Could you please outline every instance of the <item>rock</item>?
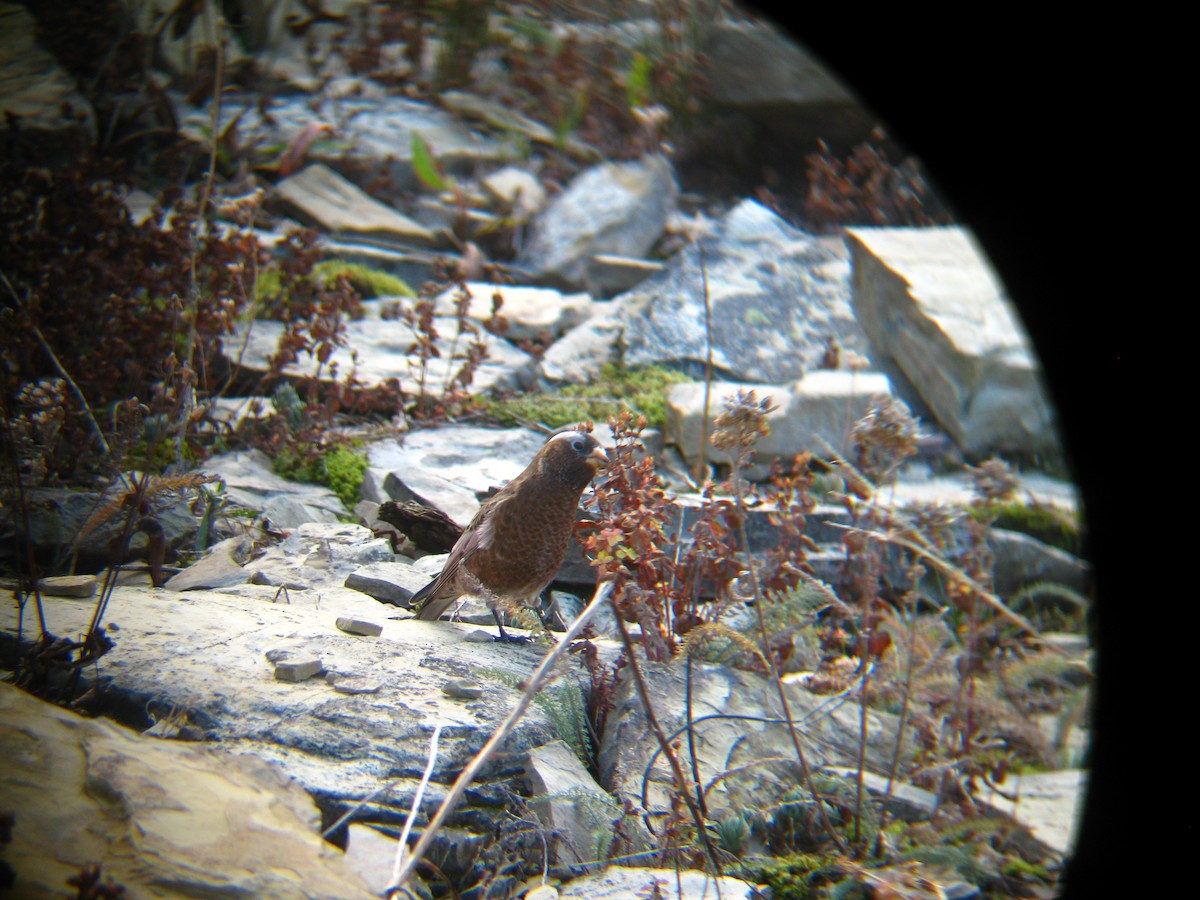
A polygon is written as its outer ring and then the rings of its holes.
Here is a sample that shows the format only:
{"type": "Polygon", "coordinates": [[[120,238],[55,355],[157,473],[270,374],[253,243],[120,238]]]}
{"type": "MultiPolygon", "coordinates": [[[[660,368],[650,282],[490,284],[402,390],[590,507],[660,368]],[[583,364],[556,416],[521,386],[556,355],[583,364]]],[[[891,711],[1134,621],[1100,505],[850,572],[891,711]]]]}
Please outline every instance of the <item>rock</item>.
{"type": "Polygon", "coordinates": [[[938,423],[970,457],[978,458],[995,453],[1018,453],[1030,459],[1044,455],[1062,459],[1053,410],[1041,382],[1040,371],[1025,333],[997,277],[970,233],[961,226],[936,228],[850,228],[845,234],[853,259],[853,300],[858,319],[871,341],[870,355],[877,368],[891,376],[898,392],[926,405],[938,423]]]}
{"type": "Polygon", "coordinates": [[[74,80],[37,41],[38,22],[22,4],[0,3],[0,119],[8,123],[0,133],[0,142],[13,147],[5,151],[10,158],[19,159],[21,154],[44,165],[54,160],[75,160],[91,148],[96,140],[95,114],[90,104],[79,91],[74,80]]]}
{"type": "Polygon", "coordinates": [[[220,477],[226,486],[226,495],[237,505],[247,509],[261,511],[275,529],[290,530],[311,522],[337,523],[348,514],[345,506],[333,491],[324,487],[290,481],[272,472],[270,458],[260,450],[251,449],[212,456],[203,465],[203,471],[220,477]]]}
{"type": "Polygon", "coordinates": [[[769,23],[725,18],[715,23],[706,53],[709,63],[708,77],[715,103],[748,114],[757,125],[794,145],[798,155],[815,148],[818,138],[837,145],[850,145],[866,139],[877,122],[856,98],[800,45],[769,23]]]}
{"type": "Polygon", "coordinates": [[[396,239],[426,246],[435,243],[435,234],[398,211],[372,198],[352,183],[322,164],[315,164],[279,182],[274,188],[276,196],[304,218],[313,222],[326,231],[341,234],[349,233],[396,239]]]}
{"type": "Polygon", "coordinates": [[[561,886],[559,897],[563,900],[623,900],[634,897],[666,896],[674,900],[710,900],[718,896],[724,900],[751,900],[758,895],[753,885],[731,876],[714,877],[700,871],[659,868],[640,868],[620,866],[610,866],[600,873],[580,877],[561,886]]]}
{"type": "Polygon", "coordinates": [[[596,303],[595,313],[583,323],[570,330],[544,352],[538,364],[541,377],[552,385],[588,383],[596,379],[604,365],[618,359],[618,350],[625,327],[619,308],[614,302],[596,303]]]}
{"type": "Polygon", "coordinates": [[[102,861],[102,877],[122,886],[127,896],[245,896],[368,900],[373,896],[364,882],[346,866],[338,851],[319,837],[319,812],[299,784],[282,775],[278,768],[251,755],[225,753],[221,748],[143,737],[111,722],[85,718],[27,695],[0,682],[0,740],[6,764],[0,769],[0,809],[17,811],[11,841],[3,856],[15,871],[21,896],[58,896],[84,865],[102,861]]]}
{"type": "Polygon", "coordinates": [[[398,560],[391,563],[374,563],[356,570],[347,575],[344,586],[349,589],[362,592],[381,602],[403,607],[407,607],[412,596],[429,581],[429,577],[398,560]]]}
{"type": "Polygon", "coordinates": [[[1087,772],[1077,769],[1021,774],[1011,773],[1000,786],[1004,793],[1016,798],[1016,802],[986,786],[981,793],[983,801],[992,808],[1011,816],[1018,822],[1028,827],[1037,841],[1059,854],[1068,854],[1074,845],[1087,784],[1087,772]]]}
{"type": "Polygon", "coordinates": [[[713,365],[718,377],[739,382],[782,384],[798,379],[818,366],[831,339],[849,351],[865,351],[867,344],[850,304],[849,265],[812,236],[794,228],[756,202],[747,199],[720,219],[713,232],[669,259],[666,269],[614,300],[623,327],[624,361],[630,365],[657,363],[683,368],[702,378],[707,358],[706,313],[700,246],[703,250],[711,312],[713,365]]]}
{"type": "MultiPolygon", "coordinates": [[[[699,775],[702,785],[715,784],[708,803],[733,809],[769,807],[797,784],[799,768],[785,724],[781,726],[777,694],[765,677],[727,666],[693,662],[691,669],[691,714],[699,775]]],[[[670,796],[674,789],[670,768],[654,743],[641,739],[650,729],[636,689],[626,670],[617,688],[614,708],[610,712],[597,757],[600,786],[658,818],[671,809],[670,796]]],[[[859,750],[859,711],[856,705],[829,705],[829,697],[812,694],[799,685],[784,683],[793,717],[800,725],[808,766],[857,765],[859,750]]],[[[640,663],[658,720],[670,740],[676,740],[688,718],[685,660],[681,657],[667,663],[640,663]]],[[[897,717],[878,710],[869,710],[865,768],[877,772],[890,771],[896,736],[897,717]]],[[[683,758],[683,766],[690,773],[691,758],[683,758]]],[[[903,742],[908,749],[914,746],[912,737],[903,742]]],[[[902,775],[908,763],[902,758],[902,775]]]]}
{"type": "MultiPolygon", "coordinates": [[[[87,599],[94,596],[97,584],[97,579],[95,575],[69,575],[65,576],[52,576],[40,579],[37,585],[37,589],[42,596],[48,596],[87,599]]],[[[2,587],[16,589],[19,585],[15,582],[5,579],[0,581],[2,587]]]]}
{"type": "Polygon", "coordinates": [[[546,200],[545,190],[538,179],[530,173],[513,166],[507,166],[502,169],[482,179],[481,185],[493,201],[510,211],[517,221],[522,222],[544,207],[546,200]]]}
{"type": "MultiPolygon", "coordinates": [[[[738,390],[753,391],[759,400],[769,398],[776,408],[766,419],[771,432],[755,446],[755,463],[746,474],[752,480],[763,480],[769,473],[771,459],[789,460],[799,453],[808,452],[819,458],[829,459],[833,454],[850,459],[849,430],[875,404],[892,396],[887,377],[878,373],[818,370],[787,386],[714,382],[710,389],[707,436],[713,435],[715,418],[725,411],[724,399],[735,397],[738,390]]],[[[671,385],[667,392],[666,437],[680,449],[692,466],[700,449],[701,425],[704,417],[705,385],[699,382],[671,385]]],[[[718,463],[730,463],[731,452],[716,448],[709,441],[704,448],[706,460],[718,463]]]]}
{"type": "Polygon", "coordinates": [[[1088,563],[1069,553],[1046,544],[1026,534],[992,527],[989,534],[989,544],[993,550],[995,572],[994,579],[995,590],[1002,595],[1008,596],[1029,585],[1041,582],[1049,582],[1066,586],[1077,593],[1086,595],[1092,587],[1092,569],[1088,563]]]}
{"type": "Polygon", "coordinates": [[[547,833],[553,836],[550,852],[552,861],[560,865],[575,865],[606,859],[615,836],[614,823],[622,817],[623,811],[612,798],[599,787],[566,742],[560,740],[529,750],[526,761],[525,772],[531,798],[530,805],[547,833]]]}
{"type": "MultiPolygon", "coordinates": [[[[499,313],[509,324],[503,335],[509,341],[516,342],[547,337],[556,338],[587,319],[595,305],[587,294],[564,294],[554,289],[468,282],[466,288],[471,298],[468,307],[468,316],[480,322],[489,318],[493,311],[493,296],[498,293],[503,301],[499,313]]],[[[436,311],[440,316],[454,316],[458,288],[443,292],[436,299],[436,311]]]]}
{"type": "MultiPolygon", "coordinates": [[[[233,138],[241,146],[286,146],[317,119],[337,124],[333,139],[312,144],[306,157],[327,166],[365,188],[382,175],[387,177],[398,192],[420,187],[412,163],[413,133],[419,133],[440,165],[450,174],[466,173],[479,164],[503,161],[504,149],[500,141],[472,131],[459,120],[441,109],[393,95],[380,98],[355,97],[327,98],[315,113],[309,96],[278,94],[267,104],[260,104],[255,96],[229,94],[222,99],[218,130],[223,132],[237,118],[233,138]]],[[[205,146],[212,125],[210,109],[191,110],[179,102],[181,130],[205,146]]]]}
{"type": "Polygon", "coordinates": [[[308,655],[286,655],[272,660],[274,664],[274,675],[277,680],[293,682],[300,682],[312,677],[324,671],[324,667],[319,657],[308,655]]]}
{"type": "MultiPolygon", "coordinates": [[[[23,549],[25,538],[29,540],[36,558],[44,564],[66,558],[65,548],[72,548],[76,555],[74,572],[94,572],[109,566],[129,563],[147,555],[148,539],[144,532],[136,530],[130,540],[129,551],[123,558],[114,558],[114,542],[121,534],[129,509],[121,505],[128,490],[119,482],[103,492],[72,490],[64,488],[27,488],[25,494],[28,520],[16,515],[17,505],[0,504],[0,566],[10,571],[26,568],[28,562],[23,549]]],[[[154,520],[163,530],[165,548],[168,555],[195,546],[199,519],[191,510],[192,492],[162,490],[154,494],[154,520]]],[[[224,531],[224,523],[218,519],[218,531],[224,531]]],[[[56,574],[48,564],[44,571],[56,574]]]]}
{"type": "Polygon", "coordinates": [[[607,296],[609,286],[599,281],[589,262],[596,253],[640,257],[646,255],[663,232],[668,217],[674,208],[678,189],[670,163],[662,156],[652,155],[626,163],[602,163],[583,172],[533,220],[533,234],[518,258],[518,264],[547,283],[569,289],[584,289],[596,296],[607,296]]]}
{"type": "MultiPolygon", "coordinates": [[[[302,356],[284,368],[284,375],[294,379],[318,378],[325,383],[353,372],[362,387],[371,388],[395,382],[410,399],[418,397],[422,390],[417,356],[411,352],[416,336],[408,325],[397,319],[385,319],[380,316],[381,301],[364,301],[365,318],[344,322],[346,344],[334,350],[327,363],[321,366],[314,357],[302,356]],[[336,364],[336,372],[329,367],[336,364]]],[[[487,347],[486,357],[474,373],[471,390],[476,393],[499,389],[517,390],[531,388],[535,377],[535,365],[531,356],[492,334],[482,330],[476,338],[487,347]]],[[[231,362],[235,362],[252,374],[265,375],[285,329],[282,321],[258,320],[251,323],[242,323],[224,343],[223,351],[231,362]]],[[[438,345],[441,356],[428,360],[424,390],[436,397],[441,395],[451,380],[461,372],[468,343],[466,339],[455,341],[459,323],[453,318],[437,316],[433,325],[441,336],[438,345]]]]}
{"type": "Polygon", "coordinates": [[[479,699],[483,694],[482,688],[476,683],[463,679],[450,679],[442,685],[441,690],[445,694],[456,699],[467,700],[479,699]]]}
{"type": "Polygon", "coordinates": [[[520,135],[533,142],[549,146],[560,146],[576,158],[594,161],[600,154],[588,145],[570,137],[563,141],[548,127],[508,107],[478,95],[460,91],[441,91],[438,98],[443,105],[465,117],[482,121],[501,132],[520,135]]]}
{"type": "MultiPolygon", "coordinates": [[[[439,754],[427,800],[436,804],[468,758],[478,751],[510,709],[519,692],[514,686],[526,678],[542,654],[538,648],[464,643],[462,627],[410,620],[390,624],[378,639],[364,640],[330,628],[330,616],[372,617],[379,614],[377,601],[337,586],[335,574],[287,602],[273,602],[275,590],[254,585],[185,593],[124,586],[113,591],[105,622],[115,646],[104,655],[101,669],[106,693],[122,709],[177,709],[204,730],[224,759],[249,754],[277,764],[314,796],[331,820],[402,773],[408,774],[355,818],[380,825],[403,822],[427,758],[430,730],[443,724],[439,754]],[[268,652],[278,660],[319,659],[326,671],[380,682],[376,693],[344,694],[315,677],[297,685],[276,680],[268,652]],[[447,679],[470,677],[484,690],[480,700],[464,703],[444,695],[439,688],[447,679]]],[[[506,752],[512,755],[567,736],[539,703],[532,706],[506,741],[506,752]]],[[[55,635],[84,634],[93,613],[90,604],[46,604],[47,629],[55,635]]],[[[459,813],[482,828],[504,808],[490,799],[468,800],[459,813]]],[[[0,605],[0,644],[6,657],[15,651],[17,612],[12,603],[0,605]]],[[[489,786],[509,785],[503,762],[484,771],[474,788],[486,794],[489,786]]],[[[565,672],[559,683],[578,689],[579,672],[565,672]]],[[[276,896],[270,890],[247,895],[276,896]]],[[[23,634],[32,639],[27,618],[23,634]]]]}
{"type": "Polygon", "coordinates": [[[242,567],[250,549],[250,539],[243,537],[234,537],[222,541],[215,545],[197,562],[167,580],[163,587],[168,590],[183,591],[220,588],[249,582],[252,573],[242,567]]]}
{"type": "Polygon", "coordinates": [[[385,488],[394,500],[417,502],[441,510],[456,522],[465,525],[475,514],[483,497],[518,475],[544,444],[546,436],[530,429],[514,428],[493,428],[460,425],[418,430],[405,435],[403,442],[383,441],[372,445],[368,450],[369,468],[386,471],[385,488]]]}
{"type": "Polygon", "coordinates": [[[337,693],[352,695],[379,693],[383,684],[377,679],[361,676],[347,676],[334,673],[327,673],[326,681],[337,693]]]}
{"type": "Polygon", "coordinates": [[[271,545],[244,567],[256,576],[256,584],[287,585],[302,588],[340,588],[351,573],[376,564],[383,564],[396,560],[387,539],[377,538],[363,526],[345,523],[331,524],[307,523],[298,527],[277,544],[271,545]]]}
{"type": "Polygon", "coordinates": [[[391,880],[393,865],[397,843],[395,839],[370,826],[352,822],[347,828],[347,838],[344,862],[362,878],[376,897],[385,896],[385,891],[391,880]]]}
{"type": "Polygon", "coordinates": [[[378,637],[382,632],[382,625],[367,620],[350,617],[339,617],[336,621],[336,627],[340,630],[349,634],[363,636],[378,637]]]}

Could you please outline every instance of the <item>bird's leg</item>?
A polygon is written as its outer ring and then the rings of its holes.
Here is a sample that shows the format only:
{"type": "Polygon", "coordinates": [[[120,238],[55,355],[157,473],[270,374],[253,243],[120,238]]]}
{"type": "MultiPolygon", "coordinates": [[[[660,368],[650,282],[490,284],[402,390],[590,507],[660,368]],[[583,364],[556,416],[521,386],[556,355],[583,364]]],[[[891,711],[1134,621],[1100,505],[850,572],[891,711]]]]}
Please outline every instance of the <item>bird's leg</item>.
{"type": "Polygon", "coordinates": [[[503,626],[499,612],[493,607],[492,612],[500,634],[494,638],[494,642],[509,643],[527,643],[533,639],[527,635],[513,635],[506,632],[503,626]]]}
{"type": "Polygon", "coordinates": [[[499,611],[501,602],[500,598],[482,584],[476,576],[464,567],[460,579],[461,583],[471,593],[482,598],[490,609],[499,631],[499,636],[493,639],[497,642],[506,643],[526,643],[533,639],[528,636],[511,635],[504,629],[499,611]]]}

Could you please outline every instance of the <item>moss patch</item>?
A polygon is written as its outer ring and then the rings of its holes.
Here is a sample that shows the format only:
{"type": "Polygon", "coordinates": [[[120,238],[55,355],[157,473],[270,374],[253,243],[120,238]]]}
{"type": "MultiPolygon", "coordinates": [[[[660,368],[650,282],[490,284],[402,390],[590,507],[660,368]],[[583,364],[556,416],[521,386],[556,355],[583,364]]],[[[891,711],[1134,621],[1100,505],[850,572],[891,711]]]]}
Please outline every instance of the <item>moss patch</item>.
{"type": "Polygon", "coordinates": [[[485,401],[485,410],[501,423],[512,426],[539,423],[553,429],[585,420],[604,421],[625,409],[645,417],[649,426],[660,429],[664,426],[666,405],[665,392],[670,385],[692,380],[682,373],[659,366],[626,367],[610,362],[602,368],[599,378],[593,383],[585,385],[570,385],[558,390],[485,401]]]}

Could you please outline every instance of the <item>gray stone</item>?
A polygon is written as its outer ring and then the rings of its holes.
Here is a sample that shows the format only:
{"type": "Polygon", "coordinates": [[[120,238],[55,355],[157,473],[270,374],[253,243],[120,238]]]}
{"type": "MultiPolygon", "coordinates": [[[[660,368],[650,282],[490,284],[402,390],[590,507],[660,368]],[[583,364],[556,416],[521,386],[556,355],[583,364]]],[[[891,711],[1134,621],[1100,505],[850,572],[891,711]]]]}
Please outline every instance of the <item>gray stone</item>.
{"type": "Polygon", "coordinates": [[[43,160],[77,157],[94,144],[96,137],[95,114],[90,104],[79,91],[74,80],[58,63],[53,55],[37,43],[37,22],[24,6],[8,2],[0,4],[0,96],[0,120],[12,119],[14,128],[5,127],[2,138],[5,144],[17,138],[24,146],[26,152],[43,160]]]}
{"type": "Polygon", "coordinates": [[[531,799],[529,804],[548,833],[552,834],[551,859],[561,865],[586,863],[607,858],[615,834],[614,825],[624,814],[614,799],[599,787],[566,742],[560,740],[529,750],[525,765],[525,774],[531,799]]]}
{"type": "Polygon", "coordinates": [[[332,673],[327,673],[326,682],[338,693],[350,695],[370,694],[377,693],[381,690],[383,684],[380,680],[363,676],[349,676],[332,673]]]}
{"type": "MultiPolygon", "coordinates": [[[[834,455],[850,459],[849,435],[851,427],[875,404],[892,396],[887,376],[878,373],[826,370],[816,370],[795,383],[782,386],[720,382],[711,384],[707,435],[712,436],[716,417],[725,411],[724,399],[736,397],[737,390],[754,391],[757,399],[769,398],[776,408],[766,419],[771,432],[756,445],[754,459],[757,463],[746,474],[753,480],[760,480],[769,474],[771,459],[789,460],[803,451],[827,459],[834,455]]],[[[698,382],[673,385],[667,390],[667,438],[681,449],[691,465],[700,451],[701,424],[704,418],[705,384],[698,382]]],[[[706,460],[728,464],[732,458],[730,452],[713,447],[710,441],[704,449],[706,460]]]]}
{"type": "Polygon", "coordinates": [[[522,222],[541,209],[546,201],[545,191],[538,179],[530,173],[513,166],[508,166],[482,179],[481,185],[494,201],[510,211],[517,221],[522,222]]]}
{"type": "Polygon", "coordinates": [[[372,198],[354,184],[322,164],[314,164],[278,183],[274,189],[277,196],[296,212],[328,232],[372,235],[429,245],[435,242],[434,233],[402,213],[372,198]]]}
{"type": "Polygon", "coordinates": [[[547,349],[538,364],[541,377],[551,384],[583,384],[595,380],[604,365],[618,359],[619,347],[625,328],[623,319],[618,315],[620,308],[613,302],[596,303],[595,313],[587,320],[569,331],[547,349]]]}
{"type": "MultiPolygon", "coordinates": [[[[401,320],[380,318],[380,301],[366,301],[364,318],[345,322],[345,345],[335,349],[324,365],[314,357],[303,355],[285,367],[283,373],[292,379],[316,378],[329,382],[353,373],[361,385],[368,388],[394,382],[412,399],[422,392],[419,361],[412,349],[416,338],[414,331],[401,320]]],[[[501,338],[482,331],[470,341],[479,340],[487,349],[486,358],[475,372],[471,387],[473,393],[499,389],[523,389],[533,386],[535,367],[532,357],[501,338]]],[[[266,373],[284,330],[282,321],[258,320],[238,325],[236,332],[225,341],[223,351],[228,358],[254,373],[266,373]]],[[[437,343],[441,356],[428,360],[424,388],[427,394],[437,397],[442,395],[452,380],[462,370],[469,342],[466,338],[456,339],[458,324],[456,319],[438,316],[433,323],[440,336],[437,343]]]]}
{"type": "Polygon", "coordinates": [[[362,619],[351,617],[338,617],[335,624],[338,629],[349,634],[363,636],[378,637],[382,632],[382,626],[377,623],[362,619]]]}
{"type": "Polygon", "coordinates": [[[20,896],[59,896],[85,865],[103,861],[102,878],[122,886],[129,897],[176,896],[274,897],[283,900],[369,900],[374,894],[344,862],[340,852],[320,839],[318,810],[299,783],[284,776],[277,767],[250,754],[230,753],[223,747],[143,737],[109,721],[86,718],[0,683],[0,745],[6,748],[0,774],[0,809],[19,811],[4,857],[15,871],[20,896]]]}
{"type": "Polygon", "coordinates": [[[348,574],[344,583],[346,588],[364,593],[381,602],[407,608],[410,598],[429,581],[429,577],[401,560],[388,563],[376,563],[356,569],[348,574]]]}
{"type": "Polygon", "coordinates": [[[712,900],[718,896],[724,900],[751,900],[758,895],[754,885],[730,876],[711,876],[701,871],[617,866],[611,866],[598,873],[583,876],[566,883],[560,889],[560,900],[626,900],[626,898],[655,896],[656,890],[672,900],[712,900]]]}
{"type": "Polygon", "coordinates": [[[898,393],[913,392],[964,451],[972,457],[1011,452],[1033,457],[1045,454],[1062,458],[1054,413],[1041,382],[1041,374],[1027,337],[998,278],[970,233],[961,226],[936,228],[852,228],[845,231],[852,256],[854,309],[872,344],[870,355],[877,368],[893,376],[898,393]]]}
{"type": "Polygon", "coordinates": [[[481,686],[474,682],[463,679],[451,679],[442,684],[441,691],[448,696],[462,700],[472,700],[479,699],[484,694],[481,686]]]}
{"type": "Polygon", "coordinates": [[[271,468],[270,459],[260,450],[252,449],[213,456],[203,464],[203,471],[220,477],[226,486],[226,495],[235,503],[244,508],[263,512],[276,528],[290,530],[309,522],[337,523],[348,514],[344,505],[334,492],[324,487],[290,481],[274,473],[271,468]]]}
{"type": "Polygon", "coordinates": [[[708,354],[704,278],[701,268],[701,252],[707,277],[711,322],[713,366],[717,377],[740,382],[781,384],[800,379],[806,371],[818,368],[829,342],[834,339],[847,351],[865,350],[867,343],[850,306],[849,265],[812,236],[793,228],[757,202],[745,200],[720,220],[713,232],[671,258],[666,269],[613,301],[623,325],[624,361],[631,365],[655,363],[684,368],[697,377],[703,376],[708,354]]]}
{"type": "Polygon", "coordinates": [[[584,289],[597,296],[605,296],[610,292],[590,266],[590,258],[598,253],[640,257],[646,255],[663,232],[668,216],[674,208],[678,190],[670,163],[664,157],[653,155],[625,163],[602,163],[582,173],[533,220],[533,235],[518,257],[518,264],[548,283],[570,289],[584,289]]]}
{"type": "Polygon", "coordinates": [[[95,595],[97,584],[97,578],[93,575],[70,575],[68,576],[52,576],[41,579],[38,583],[38,590],[44,596],[66,597],[80,599],[88,599],[95,595]]]}
{"type": "Polygon", "coordinates": [[[250,541],[243,537],[228,538],[215,545],[198,561],[169,579],[163,586],[166,590],[187,591],[218,588],[247,583],[252,575],[242,566],[250,549],[250,541]]]}
{"type": "MultiPolygon", "coordinates": [[[[715,785],[710,802],[732,808],[764,808],[796,786],[799,768],[786,724],[782,724],[778,696],[766,677],[723,665],[691,664],[691,703],[689,709],[685,661],[680,657],[668,663],[640,663],[658,720],[670,739],[691,718],[699,779],[704,786],[715,785]]],[[[634,681],[626,673],[618,686],[597,757],[600,785],[656,817],[668,813],[674,788],[670,769],[654,742],[642,741],[649,727],[634,681]]],[[[799,728],[809,766],[857,765],[860,743],[859,708],[852,704],[829,704],[829,697],[817,695],[785,679],[789,705],[799,728]]],[[[878,772],[889,772],[896,741],[897,717],[878,710],[868,710],[866,768],[878,772]]],[[[908,760],[901,758],[901,774],[906,771],[908,760]]],[[[904,742],[906,747],[915,746],[911,738],[904,742]]]]}
{"type": "MultiPolygon", "coordinates": [[[[489,318],[493,310],[493,296],[498,293],[503,301],[499,313],[509,324],[502,337],[514,342],[548,336],[553,339],[587,319],[591,314],[595,305],[589,295],[582,293],[568,294],[549,288],[526,287],[472,282],[468,282],[465,287],[471,298],[466,312],[472,319],[481,322],[489,318]]],[[[436,298],[436,311],[440,316],[453,316],[457,299],[457,288],[444,292],[436,298]]]]}
{"type": "Polygon", "coordinates": [[[814,145],[817,139],[840,144],[858,143],[868,137],[876,121],[843,84],[835,78],[801,46],[769,23],[722,19],[713,27],[706,53],[710,67],[708,77],[716,104],[746,113],[769,132],[798,144],[802,148],[814,145]]]}
{"type": "MultiPolygon", "coordinates": [[[[315,112],[307,95],[278,95],[264,108],[257,97],[229,94],[223,97],[218,131],[224,131],[236,116],[235,137],[240,146],[286,146],[317,118],[336,129],[332,139],[312,144],[306,157],[326,165],[364,187],[384,173],[399,190],[411,190],[420,187],[413,168],[412,146],[414,133],[419,133],[436,159],[450,173],[465,173],[479,163],[501,161],[505,151],[499,141],[475,132],[444,110],[393,95],[381,98],[327,98],[315,112]]],[[[206,145],[212,125],[210,109],[190,110],[180,102],[181,131],[206,145]]]]}
{"type": "Polygon", "coordinates": [[[278,659],[274,661],[274,677],[278,680],[298,683],[306,680],[324,671],[324,667],[320,658],[313,656],[297,656],[278,659]]]}

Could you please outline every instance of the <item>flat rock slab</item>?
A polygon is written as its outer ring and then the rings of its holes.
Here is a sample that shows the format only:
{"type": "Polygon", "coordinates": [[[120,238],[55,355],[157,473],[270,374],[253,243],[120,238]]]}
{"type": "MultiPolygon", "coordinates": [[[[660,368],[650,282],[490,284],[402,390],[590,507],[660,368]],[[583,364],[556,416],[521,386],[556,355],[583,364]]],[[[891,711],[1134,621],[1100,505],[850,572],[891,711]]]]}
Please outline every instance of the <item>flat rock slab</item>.
{"type": "Polygon", "coordinates": [[[808,370],[817,369],[831,339],[847,350],[862,353],[868,345],[850,303],[850,266],[813,236],[794,228],[760,204],[745,200],[724,216],[708,234],[670,259],[665,269],[612,301],[623,326],[626,364],[663,364],[688,367],[702,378],[708,353],[706,317],[711,312],[713,365],[718,377],[734,381],[782,384],[800,379],[808,370]],[[705,301],[706,282],[709,310],[705,301]]]}
{"type": "MultiPolygon", "coordinates": [[[[314,143],[305,155],[364,185],[384,171],[401,191],[419,186],[412,164],[412,136],[418,132],[440,164],[451,172],[465,172],[480,162],[501,162],[506,152],[500,141],[473,130],[446,111],[400,97],[326,99],[315,112],[308,96],[276,96],[265,110],[258,96],[226,95],[222,100],[219,130],[223,130],[237,117],[237,138],[241,146],[285,146],[316,121],[323,121],[335,129],[331,138],[314,143]]],[[[211,127],[211,112],[206,109],[183,113],[183,130],[203,140],[211,127]]]]}
{"type": "MultiPolygon", "coordinates": [[[[180,711],[221,754],[248,753],[277,764],[329,809],[341,810],[371,794],[401,771],[415,773],[373,804],[379,822],[402,822],[426,759],[433,725],[443,725],[434,784],[449,784],[518,700],[517,684],[527,678],[545,651],[537,645],[471,644],[464,639],[472,628],[443,622],[385,621],[380,637],[368,640],[338,631],[337,617],[378,618],[380,604],[365,595],[323,583],[284,602],[271,587],[243,585],[223,591],[172,592],[160,588],[118,587],[112,595],[105,624],[115,645],[86,676],[100,678],[108,692],[121,697],[123,708],[180,711]],[[297,682],[276,680],[274,660],[306,658],[319,661],[326,675],[297,682]],[[440,687],[449,679],[469,677],[479,684],[483,697],[465,702],[445,696],[440,687]],[[343,693],[328,681],[361,678],[379,685],[373,693],[343,693]]],[[[519,753],[561,737],[540,704],[534,704],[508,739],[506,751],[519,753]]],[[[46,604],[47,630],[56,635],[83,634],[92,616],[91,604],[46,604]]],[[[11,644],[16,634],[16,608],[0,603],[0,642],[11,644]]],[[[563,689],[576,689],[573,676],[563,678],[563,689]]],[[[26,641],[31,637],[28,619],[23,630],[26,641]]],[[[435,787],[429,802],[440,799],[435,787]]]]}
{"type": "Polygon", "coordinates": [[[853,263],[853,304],[862,327],[870,337],[872,362],[896,380],[899,389],[915,392],[945,430],[970,455],[1005,452],[1062,454],[1053,413],[1030,342],[1000,281],[970,232],[960,227],[931,228],[852,228],[845,231],[853,263]]]}
{"type": "MultiPolygon", "coordinates": [[[[381,318],[381,301],[368,301],[363,304],[366,314],[364,319],[345,322],[345,345],[335,349],[326,364],[322,365],[313,357],[303,355],[283,369],[285,376],[300,379],[317,378],[327,382],[335,379],[330,364],[336,364],[336,377],[343,378],[353,371],[360,385],[370,388],[396,381],[404,393],[411,397],[419,396],[422,390],[420,364],[414,349],[418,334],[401,320],[381,318]]],[[[487,356],[474,374],[471,392],[484,392],[494,389],[525,389],[532,386],[535,376],[535,364],[532,357],[505,340],[482,330],[479,335],[457,339],[458,323],[453,317],[437,316],[433,322],[440,337],[437,343],[441,356],[428,360],[423,389],[434,397],[440,396],[463,367],[469,343],[477,339],[487,347],[487,356]]],[[[223,351],[230,360],[253,372],[266,373],[286,328],[281,321],[257,320],[251,323],[238,325],[236,332],[223,342],[223,351]]]]}
{"type": "Polygon", "coordinates": [[[276,195],[295,211],[327,231],[336,234],[375,235],[426,245],[435,243],[435,234],[416,221],[371,197],[355,185],[323,164],[315,164],[279,182],[275,188],[276,195]]]}
{"type": "Polygon", "coordinates": [[[122,885],[129,897],[226,896],[367,900],[374,895],[344,861],[340,852],[319,838],[319,810],[299,786],[263,760],[213,747],[143,736],[108,721],[87,719],[0,683],[0,810],[17,810],[11,844],[5,847],[4,859],[16,871],[18,896],[65,896],[67,881],[85,865],[102,861],[102,879],[122,885]]]}
{"type": "Polygon", "coordinates": [[[755,887],[747,882],[728,876],[714,877],[700,871],[612,866],[600,873],[576,879],[561,886],[558,900],[627,900],[627,898],[656,896],[655,888],[671,900],[711,900],[719,896],[724,900],[750,900],[757,895],[755,887]]]}

